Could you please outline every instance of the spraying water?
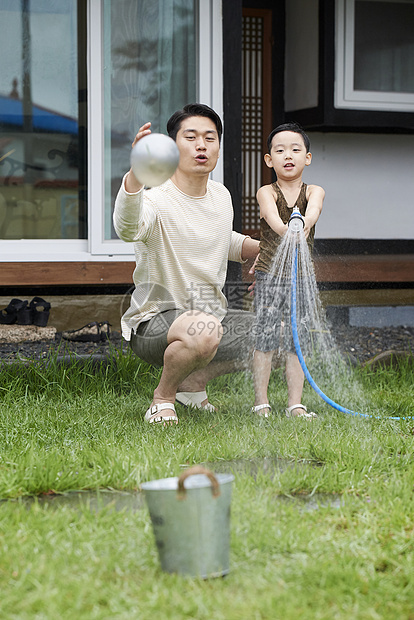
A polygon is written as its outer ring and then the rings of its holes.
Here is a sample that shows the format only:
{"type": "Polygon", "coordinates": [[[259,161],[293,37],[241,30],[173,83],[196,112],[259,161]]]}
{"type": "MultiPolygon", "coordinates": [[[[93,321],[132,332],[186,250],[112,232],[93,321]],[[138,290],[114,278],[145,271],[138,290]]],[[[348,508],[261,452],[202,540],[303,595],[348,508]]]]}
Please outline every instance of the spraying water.
{"type": "MultiPolygon", "coordinates": [[[[291,332],[283,320],[277,328],[280,332],[280,350],[288,351],[292,337],[299,361],[306,378],[317,394],[331,406],[341,412],[365,418],[379,417],[368,413],[362,413],[343,407],[325,394],[316,383],[315,378],[322,384],[328,384],[332,395],[338,400],[357,403],[363,391],[359,388],[337,346],[328,326],[318,292],[313,265],[303,229],[305,219],[295,207],[289,221],[288,230],[282,239],[271,266],[271,274],[275,280],[272,286],[272,295],[276,300],[280,293],[290,286],[290,295],[284,299],[288,306],[284,313],[290,316],[291,332]],[[307,354],[306,363],[302,350],[303,343],[307,354]]],[[[394,420],[413,418],[387,417],[394,420]]],[[[366,403],[360,402],[362,408],[366,407],[366,403]]]]}
{"type": "MultiPolygon", "coordinates": [[[[272,305],[279,306],[283,318],[276,327],[278,331],[279,353],[292,350],[292,341],[306,378],[314,390],[332,406],[337,404],[319,389],[314,378],[328,388],[334,399],[351,401],[355,405],[361,398],[361,391],[352,377],[349,367],[342,356],[330,331],[320,299],[317,287],[313,264],[303,229],[304,221],[299,211],[294,209],[289,223],[288,230],[281,241],[270,268],[272,283],[267,306],[268,311],[272,312],[272,305]],[[279,300],[283,300],[283,308],[279,300]]],[[[365,416],[338,406],[338,410],[365,416]]]]}

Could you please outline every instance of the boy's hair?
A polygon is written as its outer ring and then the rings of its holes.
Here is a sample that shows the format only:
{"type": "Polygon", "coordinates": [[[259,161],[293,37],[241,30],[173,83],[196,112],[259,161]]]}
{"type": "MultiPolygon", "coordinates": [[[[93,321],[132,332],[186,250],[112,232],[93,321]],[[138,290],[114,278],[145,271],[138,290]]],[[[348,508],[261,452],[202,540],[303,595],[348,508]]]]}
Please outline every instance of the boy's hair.
{"type": "Polygon", "coordinates": [[[269,135],[267,141],[267,145],[269,153],[271,152],[272,144],[273,137],[278,133],[285,131],[290,131],[301,135],[305,144],[306,152],[310,152],[310,142],[309,138],[300,125],[295,122],[288,122],[278,126],[274,129],[272,131],[269,135]]]}
{"type": "Polygon", "coordinates": [[[192,104],[188,104],[181,110],[176,111],[170,118],[167,123],[167,131],[169,136],[175,141],[182,122],[189,117],[198,116],[206,117],[213,121],[216,127],[220,144],[221,140],[223,129],[221,120],[217,113],[211,108],[204,104],[194,103],[192,104]]]}

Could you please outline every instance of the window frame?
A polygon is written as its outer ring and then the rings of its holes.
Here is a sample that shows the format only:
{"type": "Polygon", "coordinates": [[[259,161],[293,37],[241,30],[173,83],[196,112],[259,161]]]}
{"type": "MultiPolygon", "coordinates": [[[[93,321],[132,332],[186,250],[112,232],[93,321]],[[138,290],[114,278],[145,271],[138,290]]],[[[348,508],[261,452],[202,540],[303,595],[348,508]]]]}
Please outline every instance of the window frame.
{"type": "MultiPolygon", "coordinates": [[[[89,135],[88,139],[89,149],[88,159],[89,163],[89,195],[91,199],[89,207],[89,230],[90,252],[92,257],[100,257],[109,256],[121,260],[134,255],[133,246],[118,239],[105,240],[104,190],[105,186],[104,172],[105,168],[104,153],[104,96],[103,73],[103,13],[101,0],[90,0],[89,27],[89,89],[89,104],[94,113],[89,115],[89,135]],[[100,152],[101,157],[96,157],[95,152],[100,152]]],[[[221,0],[198,0],[198,20],[199,28],[197,40],[197,50],[208,50],[208,53],[198,53],[198,100],[211,106],[222,116],[222,74],[213,69],[221,65],[222,49],[221,0]]],[[[218,165],[211,175],[214,180],[222,181],[223,177],[222,159],[219,159],[218,165]]]]}
{"type": "MultiPolygon", "coordinates": [[[[354,89],[354,52],[355,30],[355,0],[336,0],[335,69],[334,108],[342,109],[375,110],[409,112],[414,111],[414,93],[400,93],[393,91],[367,91],[354,89]]],[[[405,2],[413,2],[410,0],[374,0],[398,3],[405,2]]]]}

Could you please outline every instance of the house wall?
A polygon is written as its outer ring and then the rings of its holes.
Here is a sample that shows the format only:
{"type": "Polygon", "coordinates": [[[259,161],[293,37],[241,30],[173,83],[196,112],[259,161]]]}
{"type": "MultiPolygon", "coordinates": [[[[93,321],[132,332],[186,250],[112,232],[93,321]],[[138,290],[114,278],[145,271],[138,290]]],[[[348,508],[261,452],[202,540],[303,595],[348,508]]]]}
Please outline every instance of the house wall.
{"type": "Polygon", "coordinates": [[[326,190],[326,195],[323,213],[317,225],[317,237],[322,238],[382,239],[414,239],[414,135],[405,135],[307,132],[311,141],[312,163],[306,170],[304,176],[305,182],[321,185],[326,190]]]}

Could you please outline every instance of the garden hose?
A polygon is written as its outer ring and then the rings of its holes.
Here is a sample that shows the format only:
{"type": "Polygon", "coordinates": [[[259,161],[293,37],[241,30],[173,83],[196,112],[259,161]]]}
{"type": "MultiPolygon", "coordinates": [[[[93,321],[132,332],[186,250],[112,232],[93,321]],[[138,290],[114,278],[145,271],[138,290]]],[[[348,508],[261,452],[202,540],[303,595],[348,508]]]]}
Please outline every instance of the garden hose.
{"type": "MultiPolygon", "coordinates": [[[[301,349],[298,336],[297,324],[296,297],[297,275],[298,248],[296,247],[292,255],[291,289],[291,322],[293,339],[296,353],[305,376],[311,386],[318,395],[328,404],[339,411],[354,416],[366,418],[372,418],[381,419],[380,416],[369,415],[350,410],[336,403],[326,395],[322,391],[317,385],[308,371],[301,349]]],[[[385,419],[393,420],[414,419],[413,416],[404,417],[390,416],[385,419]]]]}

